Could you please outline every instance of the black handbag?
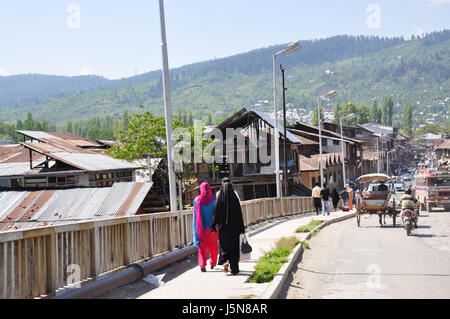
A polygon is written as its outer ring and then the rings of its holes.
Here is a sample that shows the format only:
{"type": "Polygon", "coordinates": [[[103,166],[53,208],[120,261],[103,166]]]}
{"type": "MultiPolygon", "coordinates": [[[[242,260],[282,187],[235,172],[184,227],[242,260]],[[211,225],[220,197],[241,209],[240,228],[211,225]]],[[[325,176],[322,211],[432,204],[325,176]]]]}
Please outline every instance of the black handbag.
{"type": "Polygon", "coordinates": [[[242,254],[247,254],[252,252],[252,248],[249,244],[246,236],[244,233],[241,246],[241,250],[242,254]]]}

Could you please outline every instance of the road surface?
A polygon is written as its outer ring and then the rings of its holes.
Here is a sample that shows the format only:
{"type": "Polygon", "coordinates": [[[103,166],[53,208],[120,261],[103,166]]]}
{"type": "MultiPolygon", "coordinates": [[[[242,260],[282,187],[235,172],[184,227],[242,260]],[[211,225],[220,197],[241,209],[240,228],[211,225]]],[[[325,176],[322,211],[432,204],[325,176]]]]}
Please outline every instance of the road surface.
{"type": "Polygon", "coordinates": [[[356,219],[352,219],[328,226],[310,240],[310,250],[305,251],[301,262],[292,270],[293,274],[285,285],[279,298],[295,299],[306,298],[397,298],[450,298],[450,212],[434,211],[430,213],[422,212],[418,227],[409,238],[400,226],[392,227],[392,218],[386,217],[386,226],[379,227],[377,216],[363,215],[360,229],[356,224],[356,219]]]}

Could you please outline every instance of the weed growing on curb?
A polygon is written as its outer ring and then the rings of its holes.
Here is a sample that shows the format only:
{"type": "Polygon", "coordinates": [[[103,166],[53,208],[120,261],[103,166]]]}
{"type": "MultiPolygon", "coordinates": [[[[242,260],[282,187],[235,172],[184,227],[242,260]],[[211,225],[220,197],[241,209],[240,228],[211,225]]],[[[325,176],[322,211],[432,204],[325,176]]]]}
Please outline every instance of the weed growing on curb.
{"type": "Polygon", "coordinates": [[[255,271],[250,277],[250,282],[257,283],[263,283],[272,281],[274,277],[284,263],[288,261],[287,257],[291,254],[296,245],[297,245],[301,242],[294,236],[289,237],[283,237],[277,242],[275,246],[275,250],[271,251],[265,253],[265,256],[260,259],[255,267],[255,271]]]}
{"type": "Polygon", "coordinates": [[[304,241],[301,242],[301,243],[304,249],[310,249],[310,247],[308,243],[304,241]]]}
{"type": "Polygon", "coordinates": [[[323,221],[315,220],[313,218],[308,225],[304,225],[297,228],[295,232],[298,233],[305,233],[310,232],[315,228],[321,224],[323,223],[323,221]]]}

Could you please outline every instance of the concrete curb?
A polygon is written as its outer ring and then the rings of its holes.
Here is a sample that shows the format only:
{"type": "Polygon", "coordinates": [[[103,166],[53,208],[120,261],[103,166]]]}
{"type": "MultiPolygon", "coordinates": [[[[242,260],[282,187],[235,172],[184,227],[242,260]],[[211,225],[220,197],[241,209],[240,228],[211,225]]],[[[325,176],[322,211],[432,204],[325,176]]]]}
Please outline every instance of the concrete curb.
{"type": "MultiPolygon", "coordinates": [[[[300,243],[294,249],[290,256],[288,257],[288,261],[282,266],[275,276],[267,290],[261,295],[257,299],[277,299],[280,293],[283,286],[286,282],[289,276],[290,271],[292,268],[295,262],[299,262],[298,258],[302,254],[304,250],[302,244],[300,243]]],[[[325,221],[310,232],[306,234],[302,241],[309,240],[313,232],[320,230],[329,225],[335,223],[355,217],[357,215],[354,213],[352,214],[343,216],[333,219],[325,221]]]]}

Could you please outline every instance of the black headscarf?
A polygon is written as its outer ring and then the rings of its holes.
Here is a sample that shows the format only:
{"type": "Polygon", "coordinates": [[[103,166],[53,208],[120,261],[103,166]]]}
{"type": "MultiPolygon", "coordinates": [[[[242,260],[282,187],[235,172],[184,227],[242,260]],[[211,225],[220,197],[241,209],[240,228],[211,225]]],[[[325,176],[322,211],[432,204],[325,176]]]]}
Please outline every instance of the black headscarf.
{"type": "Polygon", "coordinates": [[[245,229],[243,221],[241,206],[238,198],[235,193],[231,183],[224,183],[222,186],[215,204],[214,211],[212,226],[211,228],[215,227],[215,225],[219,225],[220,228],[224,227],[228,228],[244,233],[245,229]]]}

